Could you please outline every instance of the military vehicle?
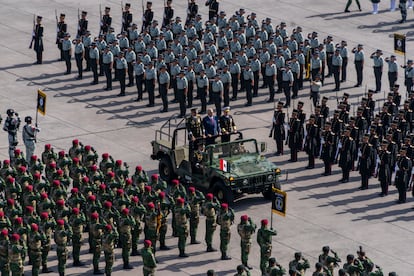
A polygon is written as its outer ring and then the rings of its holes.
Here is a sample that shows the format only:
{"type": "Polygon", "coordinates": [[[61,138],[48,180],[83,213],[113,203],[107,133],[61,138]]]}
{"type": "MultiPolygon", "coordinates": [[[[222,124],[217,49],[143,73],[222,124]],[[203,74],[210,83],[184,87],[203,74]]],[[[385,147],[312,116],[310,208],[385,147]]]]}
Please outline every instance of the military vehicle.
{"type": "Polygon", "coordinates": [[[172,121],[176,119],[172,116],[155,134],[155,139],[151,142],[153,150],[151,157],[154,160],[159,160],[159,173],[161,178],[168,182],[178,177],[185,183],[190,183],[199,189],[208,192],[212,192],[220,201],[232,204],[234,200],[244,194],[262,193],[266,199],[271,199],[273,187],[280,189],[279,175],[281,170],[260,153],[266,151],[266,143],[257,143],[256,139],[244,139],[241,132],[232,133],[230,142],[220,143],[220,136],[215,137],[216,144],[207,145],[204,149],[203,141],[196,141],[199,145],[197,149],[193,149],[193,141],[189,141],[187,130],[185,126],[185,118],[174,125],[172,121]]]}

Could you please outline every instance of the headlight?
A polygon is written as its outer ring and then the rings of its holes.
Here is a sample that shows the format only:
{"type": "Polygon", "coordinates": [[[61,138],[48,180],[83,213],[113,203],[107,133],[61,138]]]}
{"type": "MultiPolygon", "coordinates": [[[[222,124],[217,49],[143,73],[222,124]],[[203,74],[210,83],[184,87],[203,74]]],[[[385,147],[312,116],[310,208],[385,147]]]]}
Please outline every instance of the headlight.
{"type": "Polygon", "coordinates": [[[229,181],[234,181],[234,177],[230,176],[232,177],[229,177],[229,181]]]}
{"type": "Polygon", "coordinates": [[[276,174],[279,175],[281,174],[281,172],[280,168],[276,168],[275,171],[276,174]]]}
{"type": "Polygon", "coordinates": [[[267,181],[269,181],[269,182],[273,180],[273,176],[271,173],[269,176],[268,174],[267,181]]]}
{"type": "Polygon", "coordinates": [[[244,184],[242,185],[248,185],[249,182],[248,179],[244,179],[242,183],[244,184]]]}

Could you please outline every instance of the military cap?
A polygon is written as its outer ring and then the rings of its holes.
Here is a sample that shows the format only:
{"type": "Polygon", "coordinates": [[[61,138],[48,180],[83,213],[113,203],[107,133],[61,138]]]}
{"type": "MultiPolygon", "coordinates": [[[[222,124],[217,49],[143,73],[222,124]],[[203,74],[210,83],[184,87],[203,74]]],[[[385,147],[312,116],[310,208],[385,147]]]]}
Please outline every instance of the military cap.
{"type": "Polygon", "coordinates": [[[131,7],[131,4],[130,3],[126,3],[125,6],[126,7],[131,7]]]}
{"type": "Polygon", "coordinates": [[[128,208],[124,208],[121,210],[122,214],[127,215],[129,214],[129,209],[128,208]]]}
{"type": "Polygon", "coordinates": [[[152,244],[153,243],[149,240],[145,240],[144,243],[145,247],[150,247],[152,244]]]}
{"type": "Polygon", "coordinates": [[[65,222],[63,219],[60,219],[56,221],[57,223],[57,225],[62,226],[66,223],[65,222]]]}
{"type": "Polygon", "coordinates": [[[190,193],[194,193],[195,191],[195,187],[189,187],[189,191],[190,193]]]}
{"type": "Polygon", "coordinates": [[[268,220],[266,219],[262,219],[261,221],[261,225],[265,225],[263,226],[268,225],[268,220]]]}
{"type": "Polygon", "coordinates": [[[154,209],[155,207],[154,203],[153,202],[149,202],[151,203],[148,203],[148,208],[150,209],[154,209]]]}
{"type": "Polygon", "coordinates": [[[108,7],[105,7],[105,10],[110,10],[112,8],[108,7]]]}
{"type": "Polygon", "coordinates": [[[11,239],[14,241],[19,241],[20,239],[20,235],[16,233],[14,233],[13,235],[12,233],[11,239]]]}
{"type": "Polygon", "coordinates": [[[183,205],[185,202],[186,201],[182,198],[178,198],[177,201],[178,204],[183,205]]]}
{"type": "Polygon", "coordinates": [[[206,197],[208,200],[212,200],[213,198],[214,197],[212,193],[208,193],[206,196],[206,197]]]}
{"type": "Polygon", "coordinates": [[[297,109],[293,109],[292,112],[293,113],[298,113],[298,110],[297,109]]]}
{"type": "Polygon", "coordinates": [[[226,112],[226,111],[230,111],[230,107],[228,106],[227,106],[222,109],[222,110],[226,112]]]}
{"type": "Polygon", "coordinates": [[[328,246],[323,246],[322,249],[323,253],[324,252],[330,251],[330,247],[328,246]]]}
{"type": "Polygon", "coordinates": [[[76,207],[72,209],[73,214],[77,215],[77,214],[81,213],[80,212],[79,208],[76,208],[76,207]]]}
{"type": "Polygon", "coordinates": [[[8,181],[6,182],[13,183],[15,182],[15,178],[11,177],[13,176],[8,176],[6,180],[8,181]]]}
{"type": "Polygon", "coordinates": [[[30,213],[32,213],[34,210],[33,206],[26,206],[26,210],[30,213]]]}
{"type": "Polygon", "coordinates": [[[127,178],[125,181],[126,185],[132,185],[133,182],[131,178],[127,178]]]}
{"type": "Polygon", "coordinates": [[[46,192],[42,192],[44,193],[41,193],[40,197],[41,195],[41,199],[47,199],[48,198],[48,194],[46,192]]]}
{"type": "Polygon", "coordinates": [[[3,218],[4,216],[4,212],[2,211],[0,211],[0,217],[3,218]]]}
{"type": "Polygon", "coordinates": [[[19,217],[15,218],[14,222],[17,224],[22,224],[23,222],[23,218],[22,217],[19,217]]]}
{"type": "Polygon", "coordinates": [[[87,12],[86,11],[82,11],[82,15],[87,15],[87,12]]]}
{"type": "Polygon", "coordinates": [[[153,3],[151,1],[147,1],[147,5],[152,5],[153,3]]]}
{"type": "Polygon", "coordinates": [[[228,208],[228,204],[226,203],[222,203],[221,206],[222,209],[227,209],[228,208]]]}
{"type": "Polygon", "coordinates": [[[113,207],[112,206],[112,202],[110,201],[105,201],[104,203],[104,207],[109,208],[113,207]]]}
{"type": "Polygon", "coordinates": [[[112,230],[112,226],[109,224],[108,223],[105,227],[105,230],[110,231],[112,230]]]}
{"type": "Polygon", "coordinates": [[[369,138],[370,136],[370,134],[366,133],[365,135],[364,133],[364,138],[369,138]]]}
{"type": "Polygon", "coordinates": [[[14,152],[15,155],[20,155],[21,151],[20,149],[15,149],[14,152]]]}
{"type": "Polygon", "coordinates": [[[56,201],[56,204],[60,206],[64,206],[65,202],[63,199],[60,199],[56,201]]]}
{"type": "Polygon", "coordinates": [[[152,187],[147,185],[147,186],[144,187],[144,190],[148,192],[150,192],[152,189],[152,187]]]}
{"type": "Polygon", "coordinates": [[[350,94],[349,96],[349,93],[344,93],[343,96],[345,98],[349,98],[350,94]]]}
{"type": "Polygon", "coordinates": [[[94,195],[89,195],[88,198],[88,200],[93,201],[97,200],[96,199],[96,196],[94,195]]]}
{"type": "Polygon", "coordinates": [[[95,219],[95,220],[99,218],[99,214],[95,212],[91,214],[91,219],[95,219]]]}
{"type": "Polygon", "coordinates": [[[160,192],[159,194],[159,198],[162,199],[166,198],[165,197],[165,192],[160,192]]]}
{"type": "Polygon", "coordinates": [[[283,105],[282,106],[285,104],[284,103],[280,101],[276,104],[279,106],[283,105]]]}
{"type": "Polygon", "coordinates": [[[298,258],[302,256],[302,252],[295,252],[294,256],[296,257],[294,258],[298,258]]]}
{"type": "Polygon", "coordinates": [[[138,203],[139,202],[139,198],[137,196],[133,196],[131,199],[134,203],[138,203]]]}
{"type": "Polygon", "coordinates": [[[8,230],[7,229],[4,229],[1,231],[1,235],[6,236],[8,236],[8,230]]]}
{"type": "Polygon", "coordinates": [[[398,276],[396,272],[390,272],[388,276],[398,276]]]}
{"type": "Polygon", "coordinates": [[[332,122],[326,122],[325,125],[329,125],[330,127],[331,123],[332,122]]]}
{"type": "Polygon", "coordinates": [[[124,190],[122,188],[118,188],[120,189],[117,189],[116,193],[117,191],[117,194],[121,195],[124,194],[124,190]]]}
{"type": "Polygon", "coordinates": [[[242,215],[241,217],[241,221],[247,221],[248,220],[248,216],[246,215],[242,215]]]}
{"type": "Polygon", "coordinates": [[[37,224],[33,223],[31,225],[31,230],[36,232],[37,230],[38,232],[39,226],[37,224]]]}
{"type": "Polygon", "coordinates": [[[31,185],[27,185],[26,188],[29,192],[32,192],[33,190],[33,186],[31,185]]]}
{"type": "Polygon", "coordinates": [[[245,270],[245,266],[243,264],[239,264],[241,265],[238,265],[236,269],[238,270],[236,271],[244,271],[245,270]]]}
{"type": "Polygon", "coordinates": [[[207,271],[207,276],[215,276],[216,274],[214,270],[211,269],[207,271]]]}
{"type": "MultiPolygon", "coordinates": [[[[97,43],[96,42],[92,42],[91,45],[92,46],[97,46],[97,43]]],[[[85,149],[86,151],[86,146],[85,149]]]]}
{"type": "Polygon", "coordinates": [[[176,186],[177,185],[179,185],[179,180],[177,179],[173,179],[171,182],[172,184],[176,186]]]}
{"type": "Polygon", "coordinates": [[[340,47],[336,47],[335,52],[339,52],[340,51],[340,47]]]}
{"type": "Polygon", "coordinates": [[[61,17],[65,17],[65,14],[61,13],[60,16],[61,17]]]}
{"type": "Polygon", "coordinates": [[[298,105],[302,105],[303,107],[304,103],[305,102],[300,101],[299,100],[298,105]]]}
{"type": "Polygon", "coordinates": [[[8,200],[7,198],[7,204],[10,205],[14,205],[15,202],[13,198],[9,198],[8,200]]]}
{"type": "Polygon", "coordinates": [[[339,276],[343,276],[347,275],[345,270],[343,269],[339,269],[338,274],[339,272],[339,276]]]}
{"type": "Polygon", "coordinates": [[[26,170],[26,166],[22,166],[19,168],[20,172],[25,173],[27,169],[26,170]]]}
{"type": "Polygon", "coordinates": [[[409,63],[413,63],[413,60],[410,59],[406,62],[409,63]]]}
{"type": "Polygon", "coordinates": [[[37,16],[38,21],[39,20],[42,20],[42,16],[37,16]]]}

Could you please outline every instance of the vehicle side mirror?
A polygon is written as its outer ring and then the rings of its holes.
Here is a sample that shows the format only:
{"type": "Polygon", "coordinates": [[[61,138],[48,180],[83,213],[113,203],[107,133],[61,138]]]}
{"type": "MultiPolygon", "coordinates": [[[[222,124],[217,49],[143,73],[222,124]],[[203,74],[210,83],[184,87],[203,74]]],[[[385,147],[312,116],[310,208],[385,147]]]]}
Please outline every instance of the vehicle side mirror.
{"type": "Polygon", "coordinates": [[[267,146],[266,142],[261,142],[260,145],[260,151],[261,153],[266,152],[267,148],[267,146]]]}

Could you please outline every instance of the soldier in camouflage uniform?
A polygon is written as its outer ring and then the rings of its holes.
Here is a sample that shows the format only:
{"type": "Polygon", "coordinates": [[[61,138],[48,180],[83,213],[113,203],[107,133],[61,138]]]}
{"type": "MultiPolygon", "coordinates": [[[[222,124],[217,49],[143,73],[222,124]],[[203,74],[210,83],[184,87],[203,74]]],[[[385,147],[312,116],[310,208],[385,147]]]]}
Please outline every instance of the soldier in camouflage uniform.
{"type": "Polygon", "coordinates": [[[190,207],[184,205],[185,201],[183,198],[178,198],[177,201],[177,205],[175,209],[174,208],[174,213],[176,226],[176,230],[178,235],[179,240],[178,238],[179,257],[188,257],[188,256],[185,252],[186,238],[187,240],[188,234],[188,221],[191,211],[190,207]]]}
{"type": "Polygon", "coordinates": [[[8,249],[8,253],[10,264],[10,269],[12,273],[12,276],[22,276],[23,274],[24,269],[23,262],[23,257],[25,254],[25,250],[24,246],[20,245],[20,235],[16,233],[13,233],[11,237],[11,241],[10,245],[8,249]]]}
{"type": "Polygon", "coordinates": [[[292,270],[296,270],[300,272],[300,275],[304,276],[306,271],[306,269],[310,268],[310,264],[308,260],[307,259],[303,257],[301,252],[295,252],[294,257],[295,259],[289,262],[289,269],[292,270]]]}
{"type": "Polygon", "coordinates": [[[39,224],[41,230],[44,234],[46,236],[46,240],[43,245],[42,248],[42,273],[47,273],[52,272],[52,271],[48,269],[47,265],[48,257],[49,252],[51,248],[51,240],[53,232],[56,226],[56,222],[54,218],[47,212],[44,212],[40,214],[41,219],[40,226],[39,224]]]}
{"type": "Polygon", "coordinates": [[[246,215],[242,215],[241,217],[241,221],[238,225],[237,229],[239,234],[241,238],[241,256],[242,264],[246,267],[250,269],[252,269],[252,267],[248,265],[248,256],[250,252],[251,242],[251,237],[253,233],[255,233],[257,227],[255,226],[257,225],[252,222],[251,218],[246,215]]]}
{"type": "Polygon", "coordinates": [[[278,235],[277,234],[276,230],[270,229],[268,227],[268,220],[264,218],[261,222],[261,227],[258,231],[257,236],[257,243],[259,244],[260,248],[260,268],[263,276],[264,274],[265,276],[268,263],[269,259],[271,255],[272,249],[272,236],[278,235]]]}
{"type": "Polygon", "coordinates": [[[29,253],[29,257],[31,261],[32,265],[32,275],[34,276],[38,276],[39,274],[40,267],[42,260],[42,246],[46,241],[46,237],[43,233],[39,232],[39,227],[37,224],[33,223],[31,225],[31,231],[29,232],[28,239],[28,245],[30,250],[29,253]]]}
{"type": "Polygon", "coordinates": [[[138,250],[138,246],[139,236],[142,232],[142,227],[141,223],[146,213],[146,209],[145,208],[140,202],[138,196],[133,196],[131,199],[131,214],[135,220],[135,225],[132,230],[132,242],[131,249],[132,247],[131,256],[136,256],[139,254],[138,250]]]}
{"type": "Polygon", "coordinates": [[[200,211],[200,207],[203,203],[205,199],[204,195],[199,191],[198,191],[193,187],[189,187],[188,201],[190,205],[191,210],[190,219],[190,230],[191,244],[199,244],[200,242],[196,240],[197,231],[199,223],[200,211]]]}
{"type": "Polygon", "coordinates": [[[160,192],[159,194],[158,211],[160,219],[159,226],[159,232],[160,250],[169,250],[170,248],[165,245],[165,241],[167,230],[167,218],[171,211],[171,207],[172,207],[169,201],[167,201],[165,197],[166,197],[165,192],[160,192]]]}
{"type": "Polygon", "coordinates": [[[82,234],[86,223],[86,219],[84,215],[80,210],[79,208],[75,207],[72,210],[72,214],[69,220],[69,224],[71,225],[73,234],[72,235],[72,244],[73,248],[72,252],[73,258],[73,266],[78,267],[76,266],[81,266],[85,265],[80,261],[80,250],[82,242],[82,234]]]}
{"type": "Polygon", "coordinates": [[[320,263],[330,271],[331,275],[333,275],[334,268],[337,267],[339,262],[341,262],[341,261],[336,252],[335,252],[328,246],[323,246],[322,250],[322,254],[319,255],[319,263],[320,263]],[[334,256],[329,255],[329,254],[331,251],[334,256]]]}
{"type": "Polygon", "coordinates": [[[268,275],[273,276],[282,276],[286,274],[286,270],[278,263],[277,264],[276,258],[272,257],[273,258],[269,258],[269,264],[268,271],[268,275]]]}
{"type": "Polygon", "coordinates": [[[236,276],[251,276],[251,274],[249,270],[248,271],[244,265],[238,265],[236,269],[237,273],[233,275],[236,276]]]}
{"type": "Polygon", "coordinates": [[[114,247],[119,237],[118,233],[116,232],[110,224],[107,224],[104,229],[104,232],[102,238],[102,245],[104,253],[105,259],[105,272],[106,276],[111,276],[113,266],[115,258],[114,247]]]}
{"type": "Polygon", "coordinates": [[[14,219],[13,229],[13,233],[15,233],[19,234],[20,238],[20,242],[24,249],[22,253],[22,259],[24,260],[26,255],[27,247],[27,238],[29,229],[28,228],[23,222],[23,218],[22,217],[18,217],[14,219]]]}
{"type": "Polygon", "coordinates": [[[144,246],[145,246],[141,251],[141,253],[143,261],[143,275],[146,276],[153,276],[155,275],[156,267],[156,263],[155,256],[152,250],[152,243],[149,239],[144,241],[144,246]]]}
{"type": "Polygon", "coordinates": [[[142,194],[144,191],[144,187],[147,182],[148,184],[148,178],[147,174],[142,168],[142,166],[136,166],[135,172],[132,176],[133,183],[141,192],[142,194]]]}
{"type": "Polygon", "coordinates": [[[10,272],[8,249],[10,244],[9,237],[8,238],[9,231],[6,229],[2,229],[0,233],[0,267],[1,275],[3,275],[8,276],[10,272]]]}
{"type": "Polygon", "coordinates": [[[8,217],[6,217],[3,211],[0,211],[0,230],[2,229],[6,229],[11,230],[11,226],[12,226],[10,221],[8,217]]]}
{"type": "Polygon", "coordinates": [[[103,229],[105,225],[99,220],[99,214],[97,213],[92,213],[91,215],[91,219],[89,229],[89,234],[91,237],[91,247],[93,251],[93,267],[94,269],[93,274],[103,274],[101,270],[99,270],[99,260],[101,255],[102,237],[102,229],[103,229]]]}
{"type": "Polygon", "coordinates": [[[58,262],[58,268],[59,276],[64,276],[65,274],[65,270],[68,252],[67,247],[67,245],[69,241],[72,236],[72,232],[70,230],[66,230],[65,227],[65,222],[63,219],[59,219],[58,221],[57,219],[57,228],[54,234],[54,240],[57,247],[56,252],[57,252],[58,262]]]}
{"type": "Polygon", "coordinates": [[[207,245],[207,252],[212,252],[217,250],[212,247],[212,242],[213,236],[217,226],[216,217],[216,213],[219,209],[219,203],[214,201],[213,202],[214,196],[210,193],[206,195],[206,201],[203,206],[203,212],[206,217],[206,226],[205,237],[205,241],[207,245]]]}
{"type": "Polygon", "coordinates": [[[123,266],[124,269],[130,269],[134,268],[129,264],[129,259],[131,251],[132,237],[132,228],[135,227],[135,221],[133,217],[129,214],[129,208],[125,208],[121,210],[121,215],[118,221],[118,223],[120,238],[122,246],[122,250],[123,266]]]}
{"type": "Polygon", "coordinates": [[[231,226],[234,222],[234,211],[230,208],[229,208],[227,203],[222,203],[221,205],[221,209],[217,217],[217,222],[220,226],[220,250],[222,255],[221,258],[223,260],[228,260],[232,259],[227,254],[228,245],[230,241],[231,236],[231,232],[230,228],[231,226]]]}
{"type": "MultiPolygon", "coordinates": [[[[147,212],[145,216],[145,225],[144,230],[145,238],[146,240],[150,240],[153,245],[155,245],[158,236],[157,227],[157,218],[158,214],[155,210],[155,206],[153,202],[149,202],[147,212]]],[[[154,255],[156,251],[154,246],[152,250],[154,255]]]]}

